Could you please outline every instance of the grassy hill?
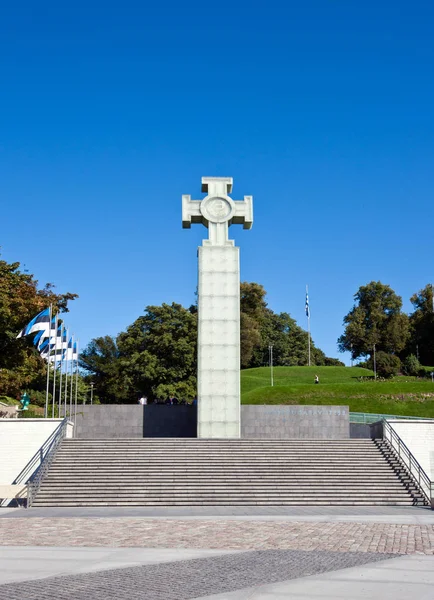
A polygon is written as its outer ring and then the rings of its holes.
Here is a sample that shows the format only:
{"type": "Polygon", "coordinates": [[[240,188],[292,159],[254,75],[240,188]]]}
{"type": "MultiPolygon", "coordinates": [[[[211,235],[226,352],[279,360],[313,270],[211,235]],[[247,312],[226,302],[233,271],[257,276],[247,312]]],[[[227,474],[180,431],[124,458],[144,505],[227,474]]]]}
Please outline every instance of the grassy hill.
{"type": "Polygon", "coordinates": [[[429,417],[434,417],[434,384],[429,380],[420,380],[410,377],[398,377],[385,381],[376,381],[369,379],[360,379],[373,377],[373,372],[357,367],[274,367],[274,388],[270,384],[270,368],[264,367],[241,371],[242,404],[316,404],[349,405],[351,411],[429,417]],[[314,375],[318,375],[320,382],[319,386],[314,384],[314,375]]]}

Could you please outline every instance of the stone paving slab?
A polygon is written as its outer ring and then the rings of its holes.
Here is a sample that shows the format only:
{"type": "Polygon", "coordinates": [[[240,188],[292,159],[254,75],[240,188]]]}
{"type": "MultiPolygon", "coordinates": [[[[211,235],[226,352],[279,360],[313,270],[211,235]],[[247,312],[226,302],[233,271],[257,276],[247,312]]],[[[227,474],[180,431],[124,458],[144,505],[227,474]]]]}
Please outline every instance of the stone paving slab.
{"type": "Polygon", "coordinates": [[[291,549],[295,550],[408,554],[434,554],[434,525],[413,525],[382,523],[332,522],[314,522],[230,520],[197,519],[193,521],[177,519],[103,518],[36,518],[26,519],[1,519],[0,524],[0,546],[62,546],[180,548],[248,550],[275,549],[291,549]]]}
{"type": "Polygon", "coordinates": [[[196,600],[334,600],[434,600],[434,557],[422,556],[405,556],[337,571],[329,572],[273,584],[268,584],[215,595],[202,596],[196,600]]]}
{"type": "Polygon", "coordinates": [[[392,519],[401,516],[432,518],[434,523],[434,511],[427,507],[417,506],[186,506],[170,507],[158,506],[128,507],[32,507],[28,509],[18,508],[0,508],[0,517],[14,518],[57,517],[69,518],[74,517],[152,517],[227,517],[231,516],[238,517],[242,516],[247,517],[263,516],[277,517],[346,517],[357,517],[362,516],[375,518],[379,516],[392,519]]]}
{"type": "Polygon", "coordinates": [[[326,572],[358,566],[391,558],[389,554],[356,553],[287,551],[283,550],[271,550],[239,553],[217,557],[165,563],[61,577],[53,577],[42,580],[9,584],[0,586],[0,600],[144,600],[186,600],[214,594],[228,593],[245,588],[279,582],[326,572]]]}
{"type": "Polygon", "coordinates": [[[0,585],[14,582],[80,573],[84,573],[149,564],[187,560],[238,552],[238,551],[191,549],[110,548],[62,547],[4,547],[0,548],[0,585]]]}

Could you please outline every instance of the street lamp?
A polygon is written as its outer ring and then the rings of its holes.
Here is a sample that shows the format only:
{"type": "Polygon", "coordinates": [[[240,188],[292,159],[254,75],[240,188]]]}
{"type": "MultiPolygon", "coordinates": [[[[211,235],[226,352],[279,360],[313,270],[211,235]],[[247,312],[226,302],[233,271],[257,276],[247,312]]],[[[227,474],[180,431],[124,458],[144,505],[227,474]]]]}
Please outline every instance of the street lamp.
{"type": "Polygon", "coordinates": [[[271,382],[271,386],[274,386],[273,369],[273,345],[269,345],[269,360],[270,368],[271,382]]]}
{"type": "Polygon", "coordinates": [[[376,347],[374,343],[373,347],[374,355],[373,354],[374,364],[374,379],[376,379],[376,347]]]}
{"type": "Polygon", "coordinates": [[[92,382],[90,383],[91,389],[91,395],[90,402],[92,406],[93,403],[93,391],[94,383],[92,382]]]}

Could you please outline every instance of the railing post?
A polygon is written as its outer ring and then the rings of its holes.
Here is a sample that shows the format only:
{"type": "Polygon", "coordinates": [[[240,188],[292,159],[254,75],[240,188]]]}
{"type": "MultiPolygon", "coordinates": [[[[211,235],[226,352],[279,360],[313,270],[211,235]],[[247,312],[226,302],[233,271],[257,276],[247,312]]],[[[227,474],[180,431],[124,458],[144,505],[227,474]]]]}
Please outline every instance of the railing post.
{"type": "Polygon", "coordinates": [[[431,509],[434,510],[434,482],[431,482],[430,489],[430,497],[431,509]]]}

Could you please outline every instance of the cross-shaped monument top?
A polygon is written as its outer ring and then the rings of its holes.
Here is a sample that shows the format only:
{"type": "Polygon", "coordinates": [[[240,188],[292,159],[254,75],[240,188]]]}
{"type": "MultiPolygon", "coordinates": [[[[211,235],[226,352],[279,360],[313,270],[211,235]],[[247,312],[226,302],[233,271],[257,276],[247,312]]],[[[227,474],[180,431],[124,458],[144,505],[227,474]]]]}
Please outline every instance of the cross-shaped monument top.
{"type": "Polygon", "coordinates": [[[202,200],[192,200],[190,195],[182,195],[182,228],[190,228],[192,223],[200,223],[206,226],[209,232],[209,240],[204,240],[203,245],[220,246],[234,246],[234,241],[228,239],[228,227],[232,224],[242,224],[245,229],[251,229],[253,222],[253,196],[244,196],[244,200],[232,200],[228,194],[232,192],[233,179],[229,177],[202,177],[202,191],[208,195],[202,200]]]}

